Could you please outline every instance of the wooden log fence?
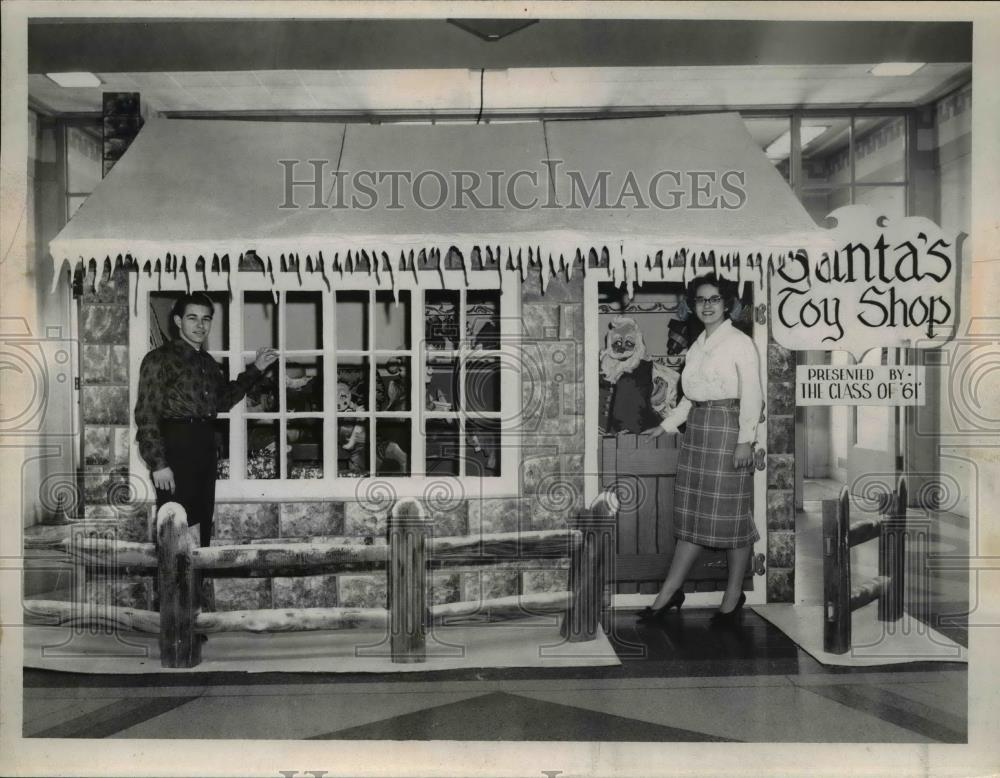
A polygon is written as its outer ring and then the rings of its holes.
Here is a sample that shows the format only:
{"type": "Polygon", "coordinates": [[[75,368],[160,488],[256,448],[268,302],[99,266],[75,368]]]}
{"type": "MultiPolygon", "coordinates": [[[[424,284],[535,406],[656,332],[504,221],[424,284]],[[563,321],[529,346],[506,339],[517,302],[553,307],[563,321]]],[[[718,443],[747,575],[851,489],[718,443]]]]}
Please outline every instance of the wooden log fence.
{"type": "Polygon", "coordinates": [[[170,502],[161,507],[156,525],[160,611],[161,616],[159,639],[161,663],[165,667],[193,667],[201,662],[201,641],[195,630],[195,622],[198,588],[193,561],[194,541],[189,531],[185,511],[179,504],[170,502]]]}
{"type": "Polygon", "coordinates": [[[877,618],[881,621],[895,621],[903,617],[905,554],[905,538],[907,519],[907,487],[904,479],[900,477],[896,490],[880,508],[880,515],[850,522],[850,496],[845,487],[838,500],[823,500],[824,618],[824,651],[842,655],[851,649],[851,618],[854,611],[876,600],[878,604],[877,618]],[[852,585],[850,548],[877,539],[878,545],[878,575],[852,585]]]}
{"type": "Polygon", "coordinates": [[[583,512],[577,519],[576,527],[582,536],[571,557],[569,583],[572,599],[569,614],[563,623],[561,634],[571,642],[582,642],[595,639],[601,622],[605,622],[607,583],[613,579],[612,572],[615,554],[615,507],[609,495],[601,494],[588,511],[583,512]]]}
{"type": "Polygon", "coordinates": [[[596,640],[607,605],[607,586],[614,558],[615,506],[603,495],[567,529],[484,534],[480,536],[432,538],[430,525],[416,500],[399,500],[391,511],[387,546],[347,546],[329,543],[290,543],[197,547],[180,504],[168,503],[160,509],[155,523],[156,544],[97,538],[49,540],[45,547],[62,550],[87,568],[114,567],[158,576],[159,612],[51,601],[27,601],[24,608],[31,622],[64,625],[102,625],[158,635],[163,667],[193,667],[201,663],[201,634],[239,631],[257,633],[346,629],[389,629],[392,662],[424,662],[428,626],[462,620],[502,620],[546,613],[564,614],[561,633],[569,642],[596,640]],[[375,570],[386,569],[389,607],[268,609],[221,612],[199,612],[197,591],[201,577],[247,577],[298,576],[375,570]],[[426,573],[433,569],[490,565],[504,569],[522,569],[537,560],[569,560],[569,591],[429,605],[426,573]]]}

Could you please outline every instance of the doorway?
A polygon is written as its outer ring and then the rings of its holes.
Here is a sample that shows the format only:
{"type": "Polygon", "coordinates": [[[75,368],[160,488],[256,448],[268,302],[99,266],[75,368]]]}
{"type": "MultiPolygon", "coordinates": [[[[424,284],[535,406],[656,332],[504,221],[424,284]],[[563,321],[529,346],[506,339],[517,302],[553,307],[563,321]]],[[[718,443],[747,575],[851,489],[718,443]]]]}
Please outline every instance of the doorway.
{"type": "MultiPolygon", "coordinates": [[[[597,451],[598,489],[616,491],[619,501],[614,578],[617,595],[655,595],[667,574],[675,545],[672,529],[674,480],[677,466],[679,438],[675,433],[652,437],[616,422],[615,386],[610,386],[598,358],[589,361],[595,374],[592,386],[599,387],[594,442],[597,451]]],[[[673,372],[675,382],[683,368],[684,353],[701,331],[700,322],[687,313],[682,283],[646,282],[630,296],[620,287],[608,282],[596,284],[597,338],[588,343],[599,355],[609,348],[608,336],[614,326],[634,334],[641,358],[632,360],[635,365],[644,360],[673,372]]],[[[684,586],[687,592],[713,592],[725,589],[728,567],[724,549],[704,549],[684,586]]],[[[753,338],[753,289],[748,283],[734,312],[734,324],[753,338]]],[[[744,585],[748,591],[753,589],[752,569],[744,585]]],[[[656,370],[637,366],[633,372],[656,370]]],[[[761,538],[767,537],[764,529],[759,527],[761,538]]],[[[652,426],[656,420],[638,426],[652,426]]]]}

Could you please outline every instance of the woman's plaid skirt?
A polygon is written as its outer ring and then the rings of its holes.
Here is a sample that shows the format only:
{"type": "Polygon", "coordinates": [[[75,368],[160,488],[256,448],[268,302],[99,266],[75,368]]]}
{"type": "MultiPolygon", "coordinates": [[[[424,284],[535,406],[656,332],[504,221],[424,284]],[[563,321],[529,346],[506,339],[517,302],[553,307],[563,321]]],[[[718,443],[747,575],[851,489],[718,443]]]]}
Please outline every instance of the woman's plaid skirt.
{"type": "Polygon", "coordinates": [[[674,494],[674,536],[701,546],[717,548],[735,548],[749,545],[759,540],[752,513],[753,465],[736,470],[733,465],[733,454],[739,437],[739,404],[737,399],[694,403],[690,411],[680,447],[674,494]]]}

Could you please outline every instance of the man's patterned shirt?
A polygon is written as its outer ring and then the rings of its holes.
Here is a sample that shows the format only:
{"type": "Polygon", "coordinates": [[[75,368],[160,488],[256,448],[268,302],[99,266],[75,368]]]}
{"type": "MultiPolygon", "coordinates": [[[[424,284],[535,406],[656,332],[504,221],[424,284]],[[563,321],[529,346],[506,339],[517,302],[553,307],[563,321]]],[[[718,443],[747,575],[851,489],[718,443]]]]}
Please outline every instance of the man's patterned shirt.
{"type": "Polygon", "coordinates": [[[161,420],[195,418],[214,418],[218,412],[225,412],[242,399],[246,392],[262,374],[253,363],[234,381],[228,381],[217,362],[204,350],[196,349],[179,337],[149,352],[141,362],[135,417],[137,428],[136,438],[140,454],[153,472],[168,466],[160,425],[161,420]]]}

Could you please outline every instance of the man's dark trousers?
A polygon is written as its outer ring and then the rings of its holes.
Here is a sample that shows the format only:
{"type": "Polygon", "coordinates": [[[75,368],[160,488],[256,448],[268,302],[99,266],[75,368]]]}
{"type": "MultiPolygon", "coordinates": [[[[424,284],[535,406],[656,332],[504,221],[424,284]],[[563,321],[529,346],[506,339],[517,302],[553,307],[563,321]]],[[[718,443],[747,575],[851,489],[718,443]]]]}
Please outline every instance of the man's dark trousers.
{"type": "Polygon", "coordinates": [[[214,424],[212,420],[162,420],[160,426],[163,437],[167,462],[173,472],[175,486],[174,493],[156,488],[156,501],[157,511],[166,502],[177,502],[185,508],[189,526],[198,524],[200,531],[200,546],[209,546],[212,535],[217,459],[214,424]]]}

